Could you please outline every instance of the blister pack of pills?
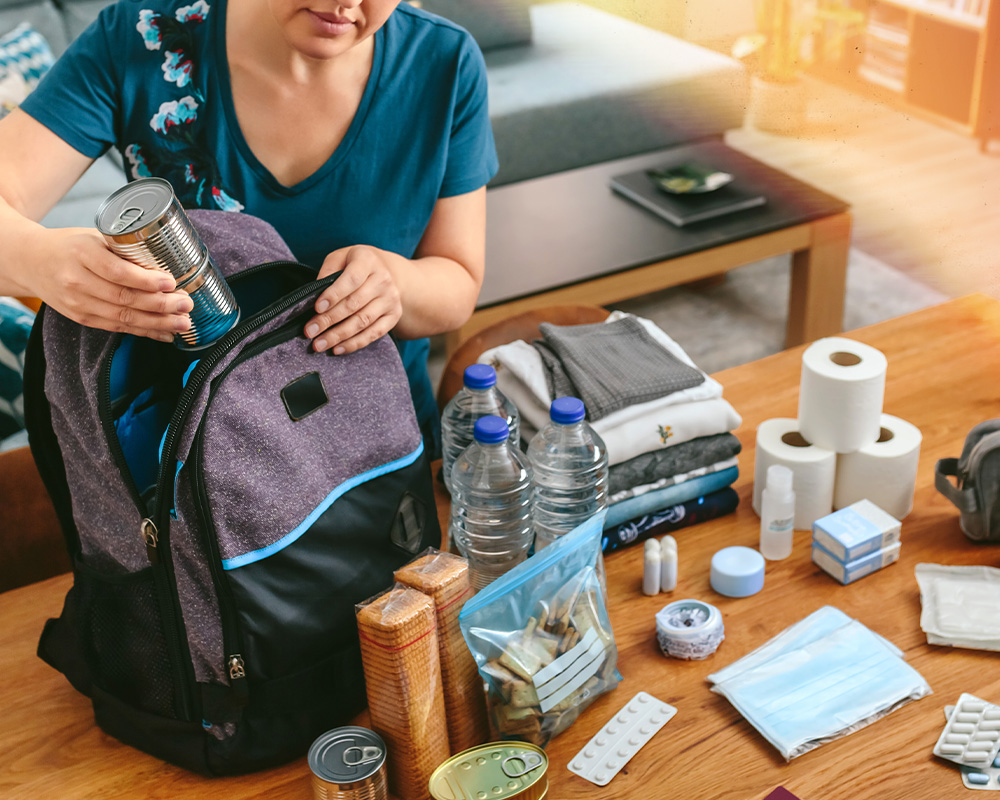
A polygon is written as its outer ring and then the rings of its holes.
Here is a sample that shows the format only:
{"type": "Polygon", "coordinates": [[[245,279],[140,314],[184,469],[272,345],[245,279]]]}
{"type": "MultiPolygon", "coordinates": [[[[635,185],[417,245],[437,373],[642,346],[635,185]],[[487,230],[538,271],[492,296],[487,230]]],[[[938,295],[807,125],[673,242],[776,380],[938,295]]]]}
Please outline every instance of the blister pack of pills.
{"type": "Polygon", "coordinates": [[[620,770],[676,713],[677,709],[644,692],[639,692],[571,759],[568,768],[574,773],[599,786],[605,786],[620,770]]]}
{"type": "MultiPolygon", "coordinates": [[[[1000,791],[1000,755],[997,755],[989,766],[975,767],[960,765],[963,784],[968,788],[985,790],[1000,791]]],[[[956,707],[952,706],[945,706],[945,719],[950,719],[956,707]]]]}
{"type": "Polygon", "coordinates": [[[979,768],[990,768],[1000,752],[1000,707],[987,702],[971,694],[963,693],[954,708],[933,750],[934,754],[964,766],[979,768]]]}

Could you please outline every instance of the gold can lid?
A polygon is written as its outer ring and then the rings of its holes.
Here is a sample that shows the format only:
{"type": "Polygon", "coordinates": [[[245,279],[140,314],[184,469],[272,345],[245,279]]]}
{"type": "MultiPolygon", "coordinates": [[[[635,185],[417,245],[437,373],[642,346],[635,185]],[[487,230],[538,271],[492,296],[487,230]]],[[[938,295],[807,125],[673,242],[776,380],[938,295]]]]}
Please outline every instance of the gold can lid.
{"type": "Polygon", "coordinates": [[[531,787],[542,788],[539,782],[547,782],[548,759],[544,751],[532,744],[514,741],[500,741],[485,744],[460,752],[439,765],[431,775],[429,789],[434,800],[500,800],[524,797],[543,797],[544,793],[528,792],[531,787]]]}

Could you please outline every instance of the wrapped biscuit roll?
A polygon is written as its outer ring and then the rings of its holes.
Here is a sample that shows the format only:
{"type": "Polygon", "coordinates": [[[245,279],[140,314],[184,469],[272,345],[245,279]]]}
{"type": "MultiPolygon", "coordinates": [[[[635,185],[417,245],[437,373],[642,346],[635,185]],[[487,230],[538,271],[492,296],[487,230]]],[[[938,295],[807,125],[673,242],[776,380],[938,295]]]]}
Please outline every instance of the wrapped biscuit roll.
{"type": "Polygon", "coordinates": [[[415,589],[396,587],[357,607],[357,618],[371,725],[387,744],[389,785],[393,795],[402,800],[425,800],[429,799],[428,782],[434,769],[450,756],[438,651],[435,608],[431,598],[415,589]]]}
{"type": "Polygon", "coordinates": [[[467,560],[458,555],[432,550],[397,570],[394,576],[397,582],[418,590],[432,598],[436,607],[438,643],[449,739],[452,755],[483,743],[489,739],[489,727],[482,681],[474,659],[462,635],[459,625],[459,614],[465,600],[473,595],[467,560]]]}

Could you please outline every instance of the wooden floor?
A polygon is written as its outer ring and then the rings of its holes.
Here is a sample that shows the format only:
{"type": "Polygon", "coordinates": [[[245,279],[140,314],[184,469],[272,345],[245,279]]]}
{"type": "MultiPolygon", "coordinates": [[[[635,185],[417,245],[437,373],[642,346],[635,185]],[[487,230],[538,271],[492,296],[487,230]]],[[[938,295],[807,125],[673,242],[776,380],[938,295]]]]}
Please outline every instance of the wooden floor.
{"type": "Polygon", "coordinates": [[[981,153],[977,141],[832,84],[810,79],[809,119],[799,135],[783,136],[761,132],[749,125],[726,134],[727,143],[851,203],[855,219],[852,245],[952,296],[979,290],[1000,299],[1000,143],[994,143],[986,155],[981,153]]]}

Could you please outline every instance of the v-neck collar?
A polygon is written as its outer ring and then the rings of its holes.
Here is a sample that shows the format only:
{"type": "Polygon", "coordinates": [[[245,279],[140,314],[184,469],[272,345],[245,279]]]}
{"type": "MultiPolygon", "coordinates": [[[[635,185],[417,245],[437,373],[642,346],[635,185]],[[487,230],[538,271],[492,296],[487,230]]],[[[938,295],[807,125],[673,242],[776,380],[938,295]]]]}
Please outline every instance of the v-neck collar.
{"type": "Polygon", "coordinates": [[[216,0],[216,12],[214,32],[218,68],[215,72],[217,84],[216,88],[224,109],[229,136],[248,165],[273,191],[288,195],[298,194],[306,190],[325,177],[345,159],[364,125],[381,73],[384,57],[385,24],[374,33],[372,64],[363,95],[349,127],[342,140],[326,162],[310,175],[292,186],[283,185],[258,159],[245,139],[235,110],[226,42],[226,12],[227,0],[216,0]]]}

